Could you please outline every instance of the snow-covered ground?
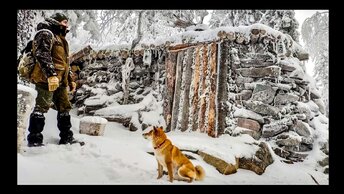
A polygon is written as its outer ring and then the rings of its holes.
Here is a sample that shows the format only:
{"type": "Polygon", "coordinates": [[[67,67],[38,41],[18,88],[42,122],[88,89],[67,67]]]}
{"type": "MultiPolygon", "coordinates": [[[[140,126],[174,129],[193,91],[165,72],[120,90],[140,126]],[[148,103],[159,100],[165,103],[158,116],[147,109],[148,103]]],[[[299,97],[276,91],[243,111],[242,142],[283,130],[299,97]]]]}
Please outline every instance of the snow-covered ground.
{"type": "MultiPolygon", "coordinates": [[[[160,180],[156,179],[157,175],[157,164],[154,156],[146,153],[153,150],[151,143],[142,137],[142,131],[131,132],[119,123],[108,122],[106,126],[104,136],[90,136],[78,133],[80,117],[72,116],[72,128],[77,139],[87,142],[85,146],[73,145],[57,145],[59,138],[58,134],[59,132],[56,126],[56,111],[50,110],[46,115],[46,125],[43,132],[45,147],[30,148],[26,147],[27,142],[24,143],[23,151],[17,155],[18,163],[18,184],[95,184],[99,185],[134,184],[190,184],[190,183],[175,181],[171,183],[168,180],[168,176],[164,175],[160,180]]],[[[328,180],[328,176],[319,171],[314,171],[314,161],[306,159],[303,163],[289,164],[280,162],[279,157],[272,153],[275,162],[268,167],[263,175],[258,175],[251,171],[242,169],[238,169],[237,173],[230,175],[222,175],[212,166],[204,162],[197,154],[192,155],[198,160],[191,160],[196,165],[200,165],[205,168],[206,176],[203,181],[195,181],[191,184],[222,184],[230,185],[243,184],[315,184],[310,175],[311,175],[321,184],[329,184],[328,180]]],[[[232,137],[225,135],[219,138],[211,138],[204,134],[192,132],[187,134],[178,132],[171,132],[167,134],[174,144],[183,148],[190,148],[201,149],[222,156],[225,160],[229,161],[241,152],[243,155],[250,154],[248,149],[239,146],[245,145],[241,142],[253,142],[254,140],[247,135],[236,137],[232,137]]]]}

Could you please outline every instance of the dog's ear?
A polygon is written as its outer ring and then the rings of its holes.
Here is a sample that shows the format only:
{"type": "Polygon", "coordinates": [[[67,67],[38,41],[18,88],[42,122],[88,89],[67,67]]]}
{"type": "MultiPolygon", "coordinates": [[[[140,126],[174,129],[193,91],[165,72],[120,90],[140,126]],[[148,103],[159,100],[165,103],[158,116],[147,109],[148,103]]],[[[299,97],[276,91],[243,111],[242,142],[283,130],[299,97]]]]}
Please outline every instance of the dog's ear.
{"type": "Polygon", "coordinates": [[[157,129],[154,125],[153,128],[153,130],[156,130],[157,129]]]}

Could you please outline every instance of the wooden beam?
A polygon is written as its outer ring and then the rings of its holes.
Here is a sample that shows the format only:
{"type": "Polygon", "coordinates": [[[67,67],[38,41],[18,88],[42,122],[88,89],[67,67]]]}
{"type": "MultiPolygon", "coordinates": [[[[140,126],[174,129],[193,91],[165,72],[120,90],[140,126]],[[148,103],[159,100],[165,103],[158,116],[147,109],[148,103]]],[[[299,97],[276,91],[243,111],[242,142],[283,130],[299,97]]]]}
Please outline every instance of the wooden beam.
{"type": "Polygon", "coordinates": [[[182,114],[181,127],[181,131],[183,131],[187,130],[188,126],[189,114],[189,106],[190,108],[189,102],[190,98],[189,96],[191,84],[191,80],[192,72],[191,66],[193,62],[193,54],[195,49],[193,48],[191,48],[186,51],[187,53],[187,57],[185,71],[185,78],[184,94],[184,98],[182,108],[182,114]]]}
{"type": "Polygon", "coordinates": [[[216,114],[216,107],[215,103],[216,93],[216,87],[217,75],[216,71],[217,63],[217,44],[212,42],[211,47],[210,67],[210,87],[209,104],[208,123],[208,127],[207,132],[209,136],[214,137],[216,136],[215,122],[216,114]]]}
{"type": "Polygon", "coordinates": [[[206,103],[206,99],[205,95],[206,91],[206,78],[207,74],[208,58],[208,45],[203,45],[202,60],[203,58],[200,71],[201,80],[200,87],[200,106],[199,119],[199,123],[198,125],[201,133],[205,131],[205,121],[206,103]]]}
{"type": "Polygon", "coordinates": [[[200,51],[201,47],[197,47],[195,53],[195,62],[194,77],[192,85],[194,86],[194,92],[193,90],[194,95],[192,101],[193,112],[192,113],[192,130],[195,131],[198,129],[198,119],[199,119],[198,115],[199,109],[198,105],[199,99],[199,93],[200,69],[200,55],[201,55],[200,51]]]}
{"type": "Polygon", "coordinates": [[[69,64],[71,64],[75,61],[79,59],[81,59],[86,56],[89,55],[92,49],[89,44],[88,46],[76,52],[71,54],[69,57],[69,64]]]}
{"type": "Polygon", "coordinates": [[[183,63],[184,55],[185,51],[181,51],[177,53],[176,75],[175,84],[174,97],[173,102],[172,113],[171,130],[175,130],[176,126],[177,126],[178,116],[180,104],[181,89],[182,77],[183,72],[182,71],[183,67],[183,63]]]}
{"type": "Polygon", "coordinates": [[[166,91],[164,101],[164,107],[163,105],[164,113],[164,118],[166,122],[166,127],[167,125],[166,131],[170,131],[171,129],[171,125],[172,109],[174,92],[175,78],[175,70],[177,58],[177,53],[169,53],[166,62],[166,91]]]}
{"type": "Polygon", "coordinates": [[[217,108],[218,112],[217,129],[217,136],[223,134],[226,126],[226,115],[227,113],[226,104],[228,96],[227,89],[227,77],[228,65],[229,47],[229,43],[228,41],[224,41],[221,45],[221,50],[218,51],[221,52],[220,57],[220,61],[218,69],[218,84],[217,103],[218,107],[217,108]]]}

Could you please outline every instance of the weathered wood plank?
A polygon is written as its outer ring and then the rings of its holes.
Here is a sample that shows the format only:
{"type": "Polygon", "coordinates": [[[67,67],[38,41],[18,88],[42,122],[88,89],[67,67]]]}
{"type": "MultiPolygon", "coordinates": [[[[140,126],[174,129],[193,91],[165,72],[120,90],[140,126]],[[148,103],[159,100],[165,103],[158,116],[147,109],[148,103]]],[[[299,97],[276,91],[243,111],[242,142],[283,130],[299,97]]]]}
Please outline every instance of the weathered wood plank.
{"type": "Polygon", "coordinates": [[[202,60],[203,58],[202,63],[201,73],[200,94],[201,94],[200,99],[200,106],[199,119],[199,123],[198,125],[201,133],[205,131],[205,121],[206,103],[206,99],[205,95],[206,91],[206,78],[207,74],[208,58],[208,45],[204,45],[203,47],[202,60]]]}
{"type": "Polygon", "coordinates": [[[175,130],[177,124],[179,107],[181,92],[182,74],[183,73],[182,70],[184,55],[184,51],[180,51],[182,52],[178,52],[176,68],[176,72],[175,87],[173,104],[172,111],[172,117],[171,126],[171,130],[175,130]]]}
{"type": "Polygon", "coordinates": [[[175,80],[175,73],[177,57],[177,53],[169,53],[166,62],[166,85],[167,87],[165,92],[166,92],[165,98],[164,101],[164,117],[167,126],[166,131],[170,131],[171,129],[171,125],[172,109],[174,92],[175,80]]]}
{"type": "Polygon", "coordinates": [[[217,75],[216,71],[217,61],[217,45],[216,43],[212,43],[211,45],[211,49],[210,68],[210,89],[209,106],[208,125],[208,127],[207,132],[209,136],[214,137],[216,136],[215,122],[216,116],[216,107],[215,103],[216,95],[216,87],[217,75]]]}
{"type": "Polygon", "coordinates": [[[198,115],[199,109],[198,105],[199,99],[199,93],[200,69],[200,51],[201,47],[197,47],[195,53],[196,57],[195,58],[195,64],[194,75],[193,84],[192,84],[194,87],[194,95],[192,101],[193,110],[192,117],[193,115],[192,121],[193,123],[192,130],[195,131],[198,129],[198,115]]]}
{"type": "Polygon", "coordinates": [[[182,114],[181,127],[181,131],[183,131],[187,130],[188,126],[189,110],[189,103],[190,97],[189,97],[191,82],[192,78],[191,80],[192,71],[191,66],[193,62],[193,54],[195,49],[193,48],[191,48],[186,51],[187,53],[187,57],[185,71],[185,75],[186,81],[185,79],[184,95],[184,99],[182,107],[182,114]]]}
{"type": "Polygon", "coordinates": [[[77,52],[73,53],[69,56],[69,64],[72,64],[73,62],[83,58],[84,57],[90,54],[90,53],[92,49],[89,44],[88,46],[82,49],[77,52]]]}
{"type": "Polygon", "coordinates": [[[220,53],[221,51],[220,60],[218,71],[218,89],[217,100],[218,108],[217,106],[218,113],[217,136],[223,134],[226,126],[226,115],[227,113],[226,102],[228,98],[227,85],[227,81],[228,61],[227,57],[229,54],[229,46],[228,41],[224,41],[226,42],[221,43],[221,48],[220,53]]]}

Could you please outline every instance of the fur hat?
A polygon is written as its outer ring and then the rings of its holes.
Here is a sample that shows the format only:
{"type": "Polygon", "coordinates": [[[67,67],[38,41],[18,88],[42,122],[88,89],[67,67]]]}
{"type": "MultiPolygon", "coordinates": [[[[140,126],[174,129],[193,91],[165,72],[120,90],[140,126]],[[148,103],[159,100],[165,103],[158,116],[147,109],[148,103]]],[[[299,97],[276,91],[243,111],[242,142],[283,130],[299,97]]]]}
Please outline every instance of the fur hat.
{"type": "Polygon", "coordinates": [[[64,21],[62,20],[67,20],[68,22],[68,17],[65,15],[61,13],[57,13],[53,14],[50,18],[54,19],[59,22],[64,21]]]}

